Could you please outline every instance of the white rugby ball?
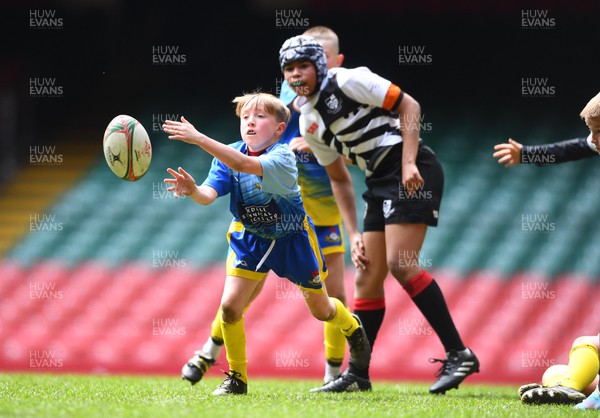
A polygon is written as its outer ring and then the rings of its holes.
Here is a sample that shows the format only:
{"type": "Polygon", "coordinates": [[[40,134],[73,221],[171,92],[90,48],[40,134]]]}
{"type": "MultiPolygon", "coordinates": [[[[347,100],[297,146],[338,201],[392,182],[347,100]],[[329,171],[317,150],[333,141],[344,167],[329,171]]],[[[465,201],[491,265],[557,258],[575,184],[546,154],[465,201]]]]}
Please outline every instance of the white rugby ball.
{"type": "Polygon", "coordinates": [[[152,149],[150,140],[147,132],[139,121],[132,117],[127,115],[118,115],[109,124],[104,134],[103,143],[104,154],[109,167],[117,177],[129,181],[137,181],[146,173],[150,165],[152,156],[152,149]]]}

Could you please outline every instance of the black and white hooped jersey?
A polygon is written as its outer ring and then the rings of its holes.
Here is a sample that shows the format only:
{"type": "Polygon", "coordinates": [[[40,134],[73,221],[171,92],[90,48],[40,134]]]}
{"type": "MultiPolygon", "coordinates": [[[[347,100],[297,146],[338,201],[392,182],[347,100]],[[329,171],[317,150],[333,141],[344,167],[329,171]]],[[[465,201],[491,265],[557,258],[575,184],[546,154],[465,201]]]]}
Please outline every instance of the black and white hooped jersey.
{"type": "Polygon", "coordinates": [[[400,88],[389,81],[373,73],[366,66],[354,69],[338,68],[330,69],[327,76],[322,83],[320,92],[309,98],[301,98],[298,102],[300,113],[300,130],[321,165],[329,165],[342,155],[349,159],[368,175],[373,171],[392,146],[401,142],[399,116],[394,112],[403,97],[403,93],[400,88]]]}

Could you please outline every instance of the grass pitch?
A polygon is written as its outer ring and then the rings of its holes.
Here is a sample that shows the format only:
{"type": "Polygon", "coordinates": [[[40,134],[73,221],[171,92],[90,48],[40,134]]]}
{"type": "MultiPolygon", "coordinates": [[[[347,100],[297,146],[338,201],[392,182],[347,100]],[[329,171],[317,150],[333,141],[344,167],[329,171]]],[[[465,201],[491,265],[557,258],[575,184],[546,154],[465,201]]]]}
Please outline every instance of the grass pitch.
{"type": "Polygon", "coordinates": [[[34,374],[0,374],[0,416],[5,417],[195,417],[244,417],[311,418],[364,417],[370,418],[385,417],[554,417],[583,416],[588,412],[575,410],[570,406],[523,406],[516,395],[517,387],[503,386],[464,385],[458,390],[453,390],[442,396],[428,395],[428,386],[419,384],[375,381],[373,392],[333,394],[310,394],[309,389],[321,383],[315,380],[277,380],[255,379],[250,381],[248,396],[214,397],[210,394],[222,380],[208,377],[193,387],[175,377],[68,375],[34,374]]]}

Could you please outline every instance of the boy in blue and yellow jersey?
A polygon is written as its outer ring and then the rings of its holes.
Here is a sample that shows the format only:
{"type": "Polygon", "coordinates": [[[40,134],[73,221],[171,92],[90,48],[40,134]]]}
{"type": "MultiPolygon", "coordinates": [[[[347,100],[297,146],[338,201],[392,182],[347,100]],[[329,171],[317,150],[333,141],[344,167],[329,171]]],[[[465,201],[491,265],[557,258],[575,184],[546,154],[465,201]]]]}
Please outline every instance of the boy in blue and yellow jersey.
{"type": "MultiPolygon", "coordinates": [[[[341,215],[334,197],[326,170],[320,165],[301,135],[299,125],[299,113],[293,109],[292,104],[297,95],[284,80],[281,86],[280,99],[290,108],[291,118],[278,142],[287,144],[295,154],[298,171],[298,181],[305,210],[314,223],[318,241],[324,256],[328,271],[327,284],[327,293],[346,304],[346,295],[344,281],[345,262],[344,257],[345,249],[341,215]]],[[[218,311],[211,325],[210,335],[200,350],[196,351],[193,357],[188,360],[182,369],[182,378],[194,384],[199,382],[218,357],[223,345],[223,339],[221,330],[220,313],[218,311]]],[[[346,339],[338,329],[326,322],[324,328],[325,365],[324,384],[339,377],[345,353],[346,339]]],[[[303,33],[312,37],[322,44],[326,55],[328,68],[340,67],[345,56],[339,53],[339,40],[337,35],[332,29],[322,26],[314,26],[303,33]]],[[[250,298],[250,302],[256,298],[262,289],[263,280],[250,298]]]]}
{"type": "MultiPolygon", "coordinates": [[[[292,104],[297,95],[284,80],[281,88],[280,99],[291,109],[291,120],[279,142],[287,143],[296,156],[302,200],[306,211],[314,223],[320,247],[324,254],[328,270],[327,288],[328,294],[338,299],[346,305],[346,295],[344,281],[345,262],[344,257],[345,248],[343,236],[342,217],[334,197],[329,177],[325,169],[320,165],[306,142],[300,133],[299,120],[299,113],[293,108],[292,104]]],[[[325,364],[324,384],[328,383],[338,377],[340,373],[345,351],[345,338],[340,332],[329,324],[325,322],[324,327],[325,364]]],[[[303,33],[321,42],[326,55],[328,68],[335,68],[341,66],[345,56],[339,53],[339,40],[337,34],[330,28],[323,26],[314,26],[303,33]]]]}
{"type": "Polygon", "coordinates": [[[269,94],[255,93],[235,98],[236,113],[240,118],[240,129],[242,140],[228,146],[214,140],[199,132],[183,116],[181,122],[167,121],[163,127],[169,138],[196,145],[215,157],[208,176],[202,186],[197,186],[193,178],[183,168],[166,170],[174,177],[165,180],[176,197],[184,195],[203,205],[209,205],[218,197],[230,194],[230,210],[234,217],[228,233],[229,249],[226,266],[226,279],[220,306],[223,338],[230,370],[225,380],[213,393],[213,395],[247,394],[247,372],[246,343],[243,314],[258,284],[263,281],[270,270],[296,284],[303,292],[307,306],[315,318],[332,323],[346,336],[350,349],[350,364],[361,369],[368,368],[370,360],[370,347],[363,329],[358,321],[339,300],[329,297],[323,285],[327,272],[311,220],[306,214],[302,205],[297,178],[297,170],[294,155],[285,144],[277,143],[290,117],[289,110],[280,100],[269,94]]]}

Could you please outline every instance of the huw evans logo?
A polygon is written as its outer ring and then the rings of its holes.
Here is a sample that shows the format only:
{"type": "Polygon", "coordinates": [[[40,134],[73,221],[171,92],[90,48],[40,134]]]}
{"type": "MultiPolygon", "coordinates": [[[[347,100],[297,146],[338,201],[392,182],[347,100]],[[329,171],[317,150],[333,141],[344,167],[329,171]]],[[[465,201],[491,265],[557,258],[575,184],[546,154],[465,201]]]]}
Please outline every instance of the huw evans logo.
{"type": "Polygon", "coordinates": [[[43,145],[41,146],[29,146],[29,161],[30,165],[58,165],[62,164],[64,159],[63,154],[57,153],[57,146],[49,146],[43,145]]]}
{"type": "Polygon", "coordinates": [[[275,368],[298,369],[305,369],[310,367],[309,359],[302,356],[302,351],[298,350],[288,349],[284,349],[280,350],[277,350],[275,354],[275,368]]]}
{"type": "Polygon", "coordinates": [[[522,97],[531,98],[552,98],[556,96],[556,86],[549,84],[549,77],[523,77],[521,80],[521,93],[522,97]]]}
{"type": "Polygon", "coordinates": [[[29,357],[29,365],[30,369],[41,370],[61,370],[63,367],[64,359],[54,350],[30,350],[29,357]]]}
{"type": "Polygon", "coordinates": [[[187,264],[186,259],[179,257],[179,250],[153,250],[152,259],[152,268],[167,268],[182,267],[186,267],[187,264]]]}
{"type": "Polygon", "coordinates": [[[427,53],[425,45],[399,45],[398,52],[398,61],[399,65],[431,65],[433,61],[432,54],[427,53]]]}
{"type": "Polygon", "coordinates": [[[62,231],[63,229],[63,223],[57,221],[56,214],[48,214],[44,213],[40,214],[34,213],[29,214],[29,228],[31,232],[49,232],[49,231],[53,232],[62,231]]]}
{"type": "Polygon", "coordinates": [[[398,261],[400,269],[415,268],[431,268],[433,264],[432,259],[425,257],[422,251],[410,250],[400,250],[398,256],[398,261]]]}
{"type": "Polygon", "coordinates": [[[180,325],[180,319],[176,318],[152,318],[152,336],[165,336],[174,337],[185,336],[187,331],[185,326],[180,325]]]}
{"type": "Polygon", "coordinates": [[[31,300],[58,300],[63,299],[63,290],[56,290],[56,282],[29,282],[29,294],[31,300]]]}
{"type": "Polygon", "coordinates": [[[400,318],[399,321],[399,336],[417,336],[421,337],[426,336],[433,336],[433,330],[425,318],[400,318]]]}
{"type": "Polygon", "coordinates": [[[425,122],[425,114],[416,115],[412,114],[408,114],[403,117],[400,122],[400,130],[404,131],[432,132],[432,122],[425,122]]]}
{"type": "Polygon", "coordinates": [[[163,132],[162,127],[167,120],[172,121],[181,121],[181,115],[177,114],[170,114],[166,113],[162,114],[156,114],[156,113],[152,115],[152,133],[159,133],[163,132]]]}
{"type": "Polygon", "coordinates": [[[168,184],[161,181],[157,181],[152,183],[152,200],[167,200],[184,199],[188,196],[182,195],[176,198],[173,191],[169,191],[168,188],[172,187],[171,184],[168,184]]]}
{"type": "Polygon", "coordinates": [[[549,357],[549,350],[523,350],[521,354],[521,366],[524,368],[547,369],[547,368],[556,364],[556,360],[549,357]]]}
{"type": "Polygon", "coordinates": [[[300,30],[307,29],[310,25],[309,19],[302,16],[302,10],[297,9],[295,10],[283,10],[275,10],[275,24],[276,28],[281,29],[289,29],[300,30]]]}
{"type": "Polygon", "coordinates": [[[64,91],[63,86],[58,84],[55,77],[31,77],[29,80],[29,96],[36,98],[51,98],[62,97],[64,91]]]}
{"type": "Polygon", "coordinates": [[[521,229],[523,232],[534,233],[550,233],[556,231],[556,223],[550,221],[548,214],[542,213],[536,213],[528,214],[530,213],[525,213],[521,215],[521,229]]]}
{"type": "Polygon", "coordinates": [[[548,150],[548,146],[542,145],[537,145],[533,146],[528,146],[528,153],[522,153],[521,158],[521,163],[528,164],[547,165],[556,163],[556,158],[555,154],[551,154],[548,150]]]}
{"type": "Polygon", "coordinates": [[[535,300],[551,300],[556,298],[556,291],[550,289],[550,284],[547,282],[533,281],[528,282],[523,282],[521,286],[521,293],[522,299],[535,300]]]}
{"type": "Polygon", "coordinates": [[[29,25],[30,29],[63,29],[63,17],[57,17],[57,10],[33,10],[29,9],[29,25]]]}
{"type": "Polygon", "coordinates": [[[180,52],[179,50],[180,46],[174,45],[154,45],[152,48],[152,65],[185,65],[187,62],[187,55],[180,52]]]}
{"type": "Polygon", "coordinates": [[[556,26],[556,19],[549,16],[549,10],[521,10],[521,29],[554,29],[556,26]]]}

